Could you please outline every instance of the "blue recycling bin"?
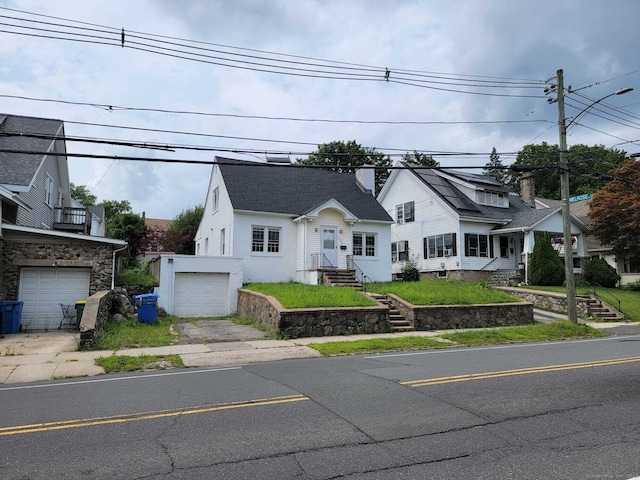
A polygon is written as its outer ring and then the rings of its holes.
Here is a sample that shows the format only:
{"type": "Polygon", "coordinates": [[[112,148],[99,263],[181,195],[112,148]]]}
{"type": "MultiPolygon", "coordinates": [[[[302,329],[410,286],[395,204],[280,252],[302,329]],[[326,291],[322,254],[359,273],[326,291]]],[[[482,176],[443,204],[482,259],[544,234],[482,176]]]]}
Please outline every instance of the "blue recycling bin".
{"type": "Polygon", "coordinates": [[[138,320],[146,324],[153,324],[157,322],[157,303],[158,295],[151,292],[150,294],[134,295],[133,298],[138,311],[138,320]]]}
{"type": "Polygon", "coordinates": [[[2,317],[1,332],[3,334],[11,334],[18,333],[20,329],[21,318],[21,314],[23,306],[23,301],[18,301],[6,300],[0,302],[0,309],[2,317]]]}

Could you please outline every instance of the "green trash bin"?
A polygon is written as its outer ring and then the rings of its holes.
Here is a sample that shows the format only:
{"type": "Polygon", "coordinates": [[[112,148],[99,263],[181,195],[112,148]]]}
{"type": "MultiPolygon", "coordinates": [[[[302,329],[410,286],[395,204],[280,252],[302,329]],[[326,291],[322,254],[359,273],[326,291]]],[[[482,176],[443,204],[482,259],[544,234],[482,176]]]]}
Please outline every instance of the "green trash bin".
{"type": "Polygon", "coordinates": [[[75,307],[76,311],[77,324],[76,325],[77,329],[80,329],[80,326],[84,309],[86,304],[86,301],[82,300],[84,301],[76,301],[75,307]]]}

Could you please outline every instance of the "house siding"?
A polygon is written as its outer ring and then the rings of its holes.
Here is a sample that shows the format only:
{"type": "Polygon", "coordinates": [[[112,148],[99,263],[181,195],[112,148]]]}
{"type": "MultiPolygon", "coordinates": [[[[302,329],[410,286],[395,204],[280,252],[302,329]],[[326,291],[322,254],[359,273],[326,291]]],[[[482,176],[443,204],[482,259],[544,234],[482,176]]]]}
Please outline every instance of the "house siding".
{"type": "Polygon", "coordinates": [[[243,271],[244,271],[244,283],[259,282],[282,282],[295,280],[296,264],[296,255],[294,251],[296,244],[296,236],[297,226],[292,221],[291,216],[281,215],[269,215],[254,213],[236,212],[234,224],[233,241],[233,255],[244,259],[243,271]],[[251,252],[252,232],[252,226],[275,227],[281,229],[280,238],[280,252],[272,254],[251,252]]]}
{"type": "Polygon", "coordinates": [[[224,256],[234,256],[233,208],[227,191],[220,173],[219,168],[214,167],[202,219],[194,240],[196,245],[196,255],[221,255],[221,230],[225,229],[225,251],[224,256]],[[218,187],[218,209],[214,211],[212,207],[212,192],[218,187]],[[208,252],[205,252],[205,242],[208,246],[208,252]]]}
{"type": "Polygon", "coordinates": [[[49,207],[44,201],[44,185],[47,174],[53,178],[53,205],[57,207],[57,199],[58,191],[61,186],[59,170],[57,158],[55,155],[47,155],[43,160],[36,174],[35,179],[27,192],[19,192],[18,197],[31,207],[31,211],[20,207],[18,210],[17,219],[17,225],[39,228],[52,228],[53,222],[53,208],[49,207]]]}

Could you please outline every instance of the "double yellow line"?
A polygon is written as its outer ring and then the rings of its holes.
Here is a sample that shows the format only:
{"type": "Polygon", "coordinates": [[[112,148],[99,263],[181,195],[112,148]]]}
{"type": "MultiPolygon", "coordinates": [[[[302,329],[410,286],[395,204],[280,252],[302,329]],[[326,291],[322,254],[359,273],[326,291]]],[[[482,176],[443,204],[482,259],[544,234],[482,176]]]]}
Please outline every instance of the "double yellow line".
{"type": "Polygon", "coordinates": [[[40,423],[7,427],[0,427],[0,436],[4,436],[76,428],[113,424],[180,416],[251,407],[281,404],[309,400],[309,398],[300,394],[237,402],[224,403],[191,407],[184,409],[173,409],[92,418],[40,423]]]}
{"type": "Polygon", "coordinates": [[[640,362],[640,355],[634,357],[630,357],[615,359],[555,365],[517,369],[489,372],[469,374],[401,382],[401,384],[417,388],[434,385],[495,378],[520,375],[568,370],[585,368],[589,368],[623,364],[627,363],[640,362]]]}

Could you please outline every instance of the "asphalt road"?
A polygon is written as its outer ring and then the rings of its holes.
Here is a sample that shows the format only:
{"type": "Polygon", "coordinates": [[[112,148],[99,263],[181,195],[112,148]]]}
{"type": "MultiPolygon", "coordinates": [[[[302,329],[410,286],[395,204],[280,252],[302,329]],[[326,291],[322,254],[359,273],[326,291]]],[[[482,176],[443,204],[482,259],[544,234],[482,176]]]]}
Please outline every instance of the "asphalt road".
{"type": "Polygon", "coordinates": [[[97,377],[44,383],[0,386],[0,479],[116,478],[129,479],[337,479],[628,479],[640,475],[640,335],[592,340],[362,356],[283,361],[214,369],[197,369],[97,377]]]}

